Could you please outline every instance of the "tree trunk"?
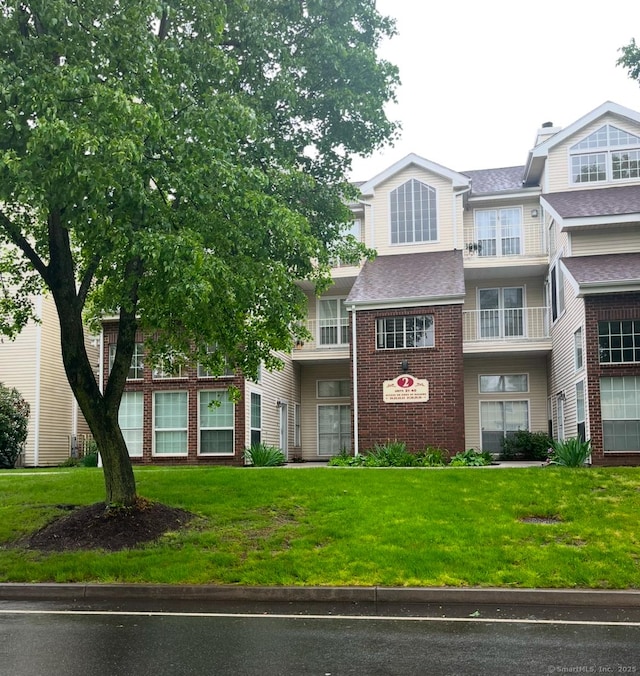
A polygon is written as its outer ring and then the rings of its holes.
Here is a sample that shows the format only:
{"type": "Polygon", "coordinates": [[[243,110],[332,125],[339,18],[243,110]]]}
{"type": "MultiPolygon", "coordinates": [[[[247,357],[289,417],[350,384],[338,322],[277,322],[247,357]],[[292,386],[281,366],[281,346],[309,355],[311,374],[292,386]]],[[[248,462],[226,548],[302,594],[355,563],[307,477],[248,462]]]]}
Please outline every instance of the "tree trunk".
{"type": "Polygon", "coordinates": [[[48,219],[51,262],[47,271],[46,282],[52,292],[58,313],[61,336],[62,357],[66,375],[77,402],[94,437],[102,460],[105,483],[107,505],[129,507],[134,505],[137,498],[134,474],[124,439],[118,423],[118,411],[135,343],[135,316],[133,312],[123,312],[118,349],[112,375],[104,394],[100,390],[86,350],[82,312],[84,301],[82,294],[78,294],[68,231],[60,225],[60,213],[51,212],[48,219]]]}

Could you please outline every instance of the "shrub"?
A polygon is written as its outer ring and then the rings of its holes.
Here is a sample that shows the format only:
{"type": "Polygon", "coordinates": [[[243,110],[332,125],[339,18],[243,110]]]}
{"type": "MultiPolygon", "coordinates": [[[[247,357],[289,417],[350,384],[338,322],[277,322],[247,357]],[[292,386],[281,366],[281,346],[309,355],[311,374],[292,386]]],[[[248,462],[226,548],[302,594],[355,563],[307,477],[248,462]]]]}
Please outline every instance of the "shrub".
{"type": "Polygon", "coordinates": [[[445,466],[448,455],[447,451],[439,448],[431,447],[427,446],[424,451],[417,454],[417,461],[419,465],[431,467],[445,466]]]}
{"type": "Polygon", "coordinates": [[[552,445],[553,441],[546,432],[531,432],[527,430],[518,430],[512,434],[507,435],[502,441],[502,447],[501,458],[507,460],[520,455],[527,460],[546,460],[548,456],[548,450],[552,445]]]}
{"type": "Polygon", "coordinates": [[[256,467],[262,467],[279,466],[285,464],[286,459],[283,453],[279,448],[260,443],[253,445],[249,448],[245,449],[244,456],[248,463],[256,467]]]}
{"type": "Polygon", "coordinates": [[[415,455],[407,451],[405,442],[391,441],[384,444],[376,444],[374,448],[367,453],[364,462],[365,466],[372,467],[405,467],[414,466],[418,463],[415,455]]]}
{"type": "Polygon", "coordinates": [[[489,451],[479,452],[473,449],[469,449],[453,456],[450,461],[451,466],[483,466],[490,465],[493,461],[493,456],[489,451]]]}
{"type": "Polygon", "coordinates": [[[348,451],[346,449],[342,449],[339,454],[331,457],[328,463],[329,466],[340,466],[345,467],[358,466],[362,466],[364,463],[365,456],[362,455],[354,456],[348,451]]]}
{"type": "Polygon", "coordinates": [[[554,441],[552,445],[551,454],[549,458],[551,464],[567,467],[580,467],[584,465],[591,452],[590,445],[590,440],[584,441],[578,438],[571,438],[561,441],[554,441]]]}
{"type": "Polygon", "coordinates": [[[9,469],[14,468],[18,458],[23,449],[27,436],[27,431],[29,412],[29,405],[15,388],[9,388],[0,383],[0,469],[9,469]]]}

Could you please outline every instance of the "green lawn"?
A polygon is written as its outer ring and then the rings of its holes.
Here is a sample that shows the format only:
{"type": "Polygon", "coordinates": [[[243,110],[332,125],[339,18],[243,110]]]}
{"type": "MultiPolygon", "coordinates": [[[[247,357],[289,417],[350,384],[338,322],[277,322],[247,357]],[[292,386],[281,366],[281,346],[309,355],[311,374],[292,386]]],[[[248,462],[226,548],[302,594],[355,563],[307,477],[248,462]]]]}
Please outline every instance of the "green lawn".
{"type": "Polygon", "coordinates": [[[88,504],[104,499],[101,469],[75,468],[33,472],[0,471],[0,582],[127,582],[272,585],[492,586],[525,587],[640,588],[640,468],[572,469],[539,467],[526,469],[495,469],[201,468],[136,468],[139,493],[145,497],[189,510],[200,516],[188,531],[168,534],[155,544],[122,552],[40,553],[17,548],[14,541],[63,511],[55,505],[88,504]]]}

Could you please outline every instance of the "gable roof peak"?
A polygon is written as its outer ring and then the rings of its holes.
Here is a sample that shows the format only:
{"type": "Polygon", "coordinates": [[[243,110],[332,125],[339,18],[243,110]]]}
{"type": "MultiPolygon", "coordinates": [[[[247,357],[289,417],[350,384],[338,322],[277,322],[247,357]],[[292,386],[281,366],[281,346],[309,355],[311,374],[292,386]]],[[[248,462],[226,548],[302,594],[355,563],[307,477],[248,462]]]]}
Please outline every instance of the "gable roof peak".
{"type": "Polygon", "coordinates": [[[464,175],[418,155],[414,153],[410,153],[383,171],[361,185],[360,189],[363,196],[373,195],[377,186],[412,165],[434,173],[450,180],[455,188],[469,188],[469,178],[464,175]]]}

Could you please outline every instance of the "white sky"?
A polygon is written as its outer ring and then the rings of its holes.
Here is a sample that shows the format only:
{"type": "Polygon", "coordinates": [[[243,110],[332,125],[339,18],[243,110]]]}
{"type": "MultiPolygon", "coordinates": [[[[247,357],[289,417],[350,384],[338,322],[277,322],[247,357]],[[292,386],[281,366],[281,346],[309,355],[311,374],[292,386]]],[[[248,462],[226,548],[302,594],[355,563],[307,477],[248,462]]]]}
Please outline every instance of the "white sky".
{"type": "Polygon", "coordinates": [[[538,128],[547,120],[563,128],[607,100],[640,111],[640,86],[628,78],[625,69],[616,65],[620,49],[634,37],[640,44],[640,2],[636,0],[537,0],[533,2],[510,0],[376,0],[380,13],[396,18],[398,35],[383,45],[379,55],[399,66],[401,82],[397,105],[388,106],[389,118],[401,121],[403,132],[396,145],[366,159],[354,158],[351,179],[365,181],[412,152],[457,171],[524,165],[538,128]]]}

